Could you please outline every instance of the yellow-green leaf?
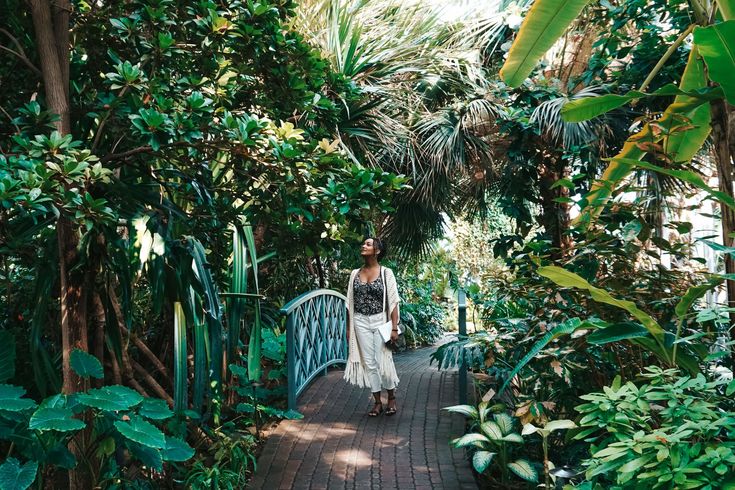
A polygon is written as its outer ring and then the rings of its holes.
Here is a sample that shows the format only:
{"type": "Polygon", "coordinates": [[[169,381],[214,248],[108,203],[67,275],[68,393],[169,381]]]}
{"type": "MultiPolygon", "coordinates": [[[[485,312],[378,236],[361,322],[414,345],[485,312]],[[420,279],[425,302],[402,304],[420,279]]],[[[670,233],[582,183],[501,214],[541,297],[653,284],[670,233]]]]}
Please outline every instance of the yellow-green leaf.
{"type": "Polygon", "coordinates": [[[731,20],[735,19],[735,0],[717,0],[717,4],[722,15],[725,20],[731,20]]]}
{"type": "MultiPolygon", "coordinates": [[[[648,123],[638,133],[628,138],[620,152],[613,158],[600,179],[594,183],[585,199],[587,203],[583,213],[576,219],[577,223],[587,223],[601,212],[617,186],[634,169],[630,162],[641,160],[646,153],[638,145],[644,142],[660,142],[666,135],[655,135],[648,123]]],[[[709,120],[710,110],[708,104],[701,105],[695,98],[684,96],[677,96],[673,103],[667,107],[662,117],[657,122],[658,126],[669,127],[681,124],[682,116],[690,120],[697,127],[672,137],[665,147],[674,157],[675,161],[688,161],[701,147],[709,133],[709,120]]],[[[689,61],[683,73],[679,88],[684,91],[696,90],[703,87],[702,80],[704,75],[702,62],[695,53],[690,55],[689,61]]]]}
{"type": "MultiPolygon", "coordinates": [[[[702,104],[685,115],[693,128],[683,131],[677,131],[665,138],[664,149],[673,160],[679,162],[689,162],[700,149],[706,140],[711,130],[711,110],[709,104],[702,104]]],[[[692,90],[707,87],[707,80],[702,59],[699,55],[697,47],[693,45],[680,85],[681,90],[692,90]]],[[[678,95],[674,103],[687,103],[690,98],[685,95],[678,95]]]]}
{"type": "Polygon", "coordinates": [[[509,86],[516,87],[520,85],[531,72],[539,60],[551,47],[558,38],[563,35],[567,28],[587,4],[590,0],[536,0],[532,7],[526,16],[518,34],[510,50],[506,61],[500,71],[500,75],[509,86]]]}
{"type": "Polygon", "coordinates": [[[593,286],[580,276],[563,268],[556,266],[539,267],[538,273],[559,285],[565,287],[572,287],[580,289],[587,290],[595,301],[611,305],[625,310],[643,324],[659,344],[663,346],[664,336],[664,331],[654,318],[638,308],[636,304],[630,301],[617,299],[604,290],[593,286]]]}
{"type": "Polygon", "coordinates": [[[667,175],[680,179],[698,188],[729,207],[735,209],[735,200],[726,193],[717,190],[707,185],[701,177],[696,173],[692,171],[668,169],[644,162],[626,159],[622,159],[622,163],[628,164],[631,167],[637,167],[667,175]]]}

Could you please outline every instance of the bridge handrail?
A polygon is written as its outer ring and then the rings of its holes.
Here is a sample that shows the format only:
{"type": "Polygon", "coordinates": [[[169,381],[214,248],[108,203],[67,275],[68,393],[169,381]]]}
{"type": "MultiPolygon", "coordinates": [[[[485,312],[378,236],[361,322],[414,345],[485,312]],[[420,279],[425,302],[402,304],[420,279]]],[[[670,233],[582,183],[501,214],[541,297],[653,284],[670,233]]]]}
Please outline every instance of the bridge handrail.
{"type": "Polygon", "coordinates": [[[286,317],[288,388],[288,407],[295,410],[297,406],[296,400],[299,395],[319,373],[326,375],[328,366],[339,363],[347,363],[346,325],[347,317],[346,297],[341,293],[327,289],[319,289],[304,293],[283,306],[280,310],[286,317]]]}
{"type": "Polygon", "coordinates": [[[347,299],[344,295],[336,291],[328,289],[317,289],[302,294],[292,300],[281,308],[280,312],[286,315],[290,313],[296,308],[305,302],[317,296],[327,294],[340,298],[346,303],[347,299]]]}

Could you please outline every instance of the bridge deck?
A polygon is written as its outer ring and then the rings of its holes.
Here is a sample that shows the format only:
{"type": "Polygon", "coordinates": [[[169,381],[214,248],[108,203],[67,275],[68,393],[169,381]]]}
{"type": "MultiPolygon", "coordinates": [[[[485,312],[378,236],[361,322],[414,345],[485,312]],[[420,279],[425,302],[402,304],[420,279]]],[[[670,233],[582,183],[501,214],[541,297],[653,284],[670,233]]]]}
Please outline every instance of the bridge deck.
{"type": "Polygon", "coordinates": [[[398,413],[391,417],[370,418],[366,414],[372,406],[370,391],[350,386],[341,379],[342,370],[330,370],[328,375],[318,377],[300,398],[299,410],[305,415],[303,420],[282,422],[271,432],[259,460],[256,473],[251,483],[252,489],[275,489],[476,489],[477,485],[463,450],[452,449],[447,441],[463,434],[464,420],[462,416],[441,411],[442,407],[457,404],[457,371],[438,371],[435,366],[429,367],[429,357],[433,349],[425,348],[394,356],[401,383],[397,391],[398,413]]]}

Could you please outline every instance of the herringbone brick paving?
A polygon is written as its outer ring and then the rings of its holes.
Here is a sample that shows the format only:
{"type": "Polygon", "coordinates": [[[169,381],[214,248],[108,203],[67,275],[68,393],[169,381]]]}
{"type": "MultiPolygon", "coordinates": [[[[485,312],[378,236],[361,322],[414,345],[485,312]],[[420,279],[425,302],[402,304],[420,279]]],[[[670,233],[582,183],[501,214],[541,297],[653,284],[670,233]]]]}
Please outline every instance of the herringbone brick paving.
{"type": "Polygon", "coordinates": [[[447,441],[464,433],[463,416],[440,411],[442,407],[457,404],[457,385],[458,375],[457,371],[438,371],[435,366],[429,366],[429,357],[433,349],[426,348],[395,355],[396,367],[401,380],[397,392],[398,412],[395,416],[371,418],[366,415],[372,406],[369,390],[353,387],[342,381],[342,369],[330,370],[327,376],[318,377],[299,399],[299,410],[305,415],[303,420],[283,421],[270,433],[259,459],[256,473],[251,484],[252,488],[269,490],[274,489],[381,489],[476,489],[477,485],[463,450],[452,449],[447,441]]]}

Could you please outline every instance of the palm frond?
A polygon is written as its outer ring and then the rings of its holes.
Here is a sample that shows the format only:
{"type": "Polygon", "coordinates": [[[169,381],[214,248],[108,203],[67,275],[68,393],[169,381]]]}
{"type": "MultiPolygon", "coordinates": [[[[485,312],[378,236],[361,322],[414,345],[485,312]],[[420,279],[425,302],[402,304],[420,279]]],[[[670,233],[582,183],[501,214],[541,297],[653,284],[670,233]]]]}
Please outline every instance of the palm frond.
{"type": "Polygon", "coordinates": [[[533,112],[530,122],[538,125],[542,132],[550,137],[552,141],[562,145],[568,149],[574,146],[580,146],[590,143],[599,137],[601,128],[605,126],[605,118],[601,118],[575,123],[566,122],[562,119],[561,110],[564,104],[569,101],[603,95],[605,91],[603,87],[586,87],[568,97],[561,97],[541,103],[533,112]]]}

